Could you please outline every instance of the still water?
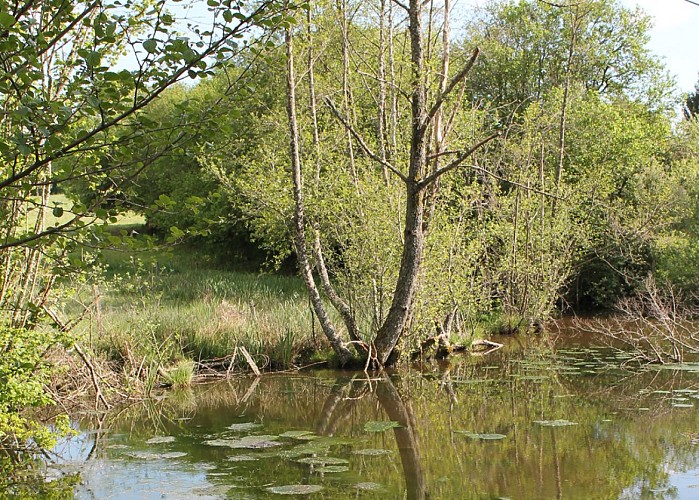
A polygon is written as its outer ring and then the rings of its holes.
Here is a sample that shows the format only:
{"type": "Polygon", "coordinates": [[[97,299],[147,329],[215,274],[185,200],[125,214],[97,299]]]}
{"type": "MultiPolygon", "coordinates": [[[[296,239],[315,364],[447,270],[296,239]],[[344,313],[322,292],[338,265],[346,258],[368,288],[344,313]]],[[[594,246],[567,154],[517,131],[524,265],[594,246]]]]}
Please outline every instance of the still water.
{"type": "Polygon", "coordinates": [[[317,371],[263,376],[259,379],[243,377],[162,394],[154,400],[117,410],[99,421],[87,415],[78,422],[82,434],[59,446],[61,472],[80,472],[81,483],[74,489],[76,498],[119,499],[231,498],[238,499],[275,498],[353,498],[408,499],[699,498],[699,364],[686,364],[674,369],[625,369],[626,355],[579,341],[554,344],[543,340],[513,341],[503,349],[483,357],[463,357],[446,364],[428,363],[386,376],[370,378],[364,373],[317,371]]]}

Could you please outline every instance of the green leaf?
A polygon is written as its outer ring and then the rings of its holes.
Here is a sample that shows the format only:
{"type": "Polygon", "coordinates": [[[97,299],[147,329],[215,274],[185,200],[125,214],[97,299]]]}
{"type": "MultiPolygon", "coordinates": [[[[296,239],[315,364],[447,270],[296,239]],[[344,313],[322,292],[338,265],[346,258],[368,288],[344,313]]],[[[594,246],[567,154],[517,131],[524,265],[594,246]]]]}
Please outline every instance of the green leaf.
{"type": "Polygon", "coordinates": [[[231,11],[229,10],[225,10],[223,13],[223,17],[226,22],[228,23],[232,22],[233,18],[233,15],[231,11]]]}
{"type": "Polygon", "coordinates": [[[101,56],[100,52],[96,51],[89,51],[84,57],[86,63],[89,68],[94,68],[99,66],[101,61],[101,56]]]}
{"type": "Polygon", "coordinates": [[[51,147],[54,151],[58,150],[64,145],[59,137],[55,135],[51,135],[48,139],[48,141],[51,147]]]}
{"type": "Polygon", "coordinates": [[[4,28],[8,28],[15,24],[17,22],[16,21],[15,17],[10,14],[6,12],[0,12],[0,25],[4,28]]]}
{"type": "Polygon", "coordinates": [[[149,53],[155,53],[157,50],[157,40],[152,38],[144,41],[142,45],[143,45],[144,49],[149,53]]]}
{"type": "Polygon", "coordinates": [[[175,226],[171,226],[170,229],[171,236],[175,238],[181,238],[185,236],[185,234],[182,230],[175,226]]]}
{"type": "Polygon", "coordinates": [[[402,427],[398,422],[394,421],[370,421],[365,423],[364,428],[365,432],[384,432],[394,428],[398,428],[402,427]]]}

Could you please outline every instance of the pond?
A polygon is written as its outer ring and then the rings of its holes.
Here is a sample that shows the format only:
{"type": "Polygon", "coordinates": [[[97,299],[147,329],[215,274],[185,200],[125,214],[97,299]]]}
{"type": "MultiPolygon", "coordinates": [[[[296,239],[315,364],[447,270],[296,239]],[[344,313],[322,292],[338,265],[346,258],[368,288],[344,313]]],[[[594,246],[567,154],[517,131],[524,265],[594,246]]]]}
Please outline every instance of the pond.
{"type": "Polygon", "coordinates": [[[238,378],[162,394],[150,401],[116,410],[100,420],[87,416],[75,421],[82,433],[57,448],[61,459],[54,473],[80,472],[80,484],[75,487],[75,498],[221,498],[250,499],[305,495],[309,498],[512,499],[585,498],[699,498],[699,365],[687,364],[671,369],[632,369],[622,367],[628,355],[580,341],[554,342],[536,339],[514,340],[501,350],[483,357],[462,357],[448,364],[428,363],[374,379],[361,372],[317,371],[238,378]]]}

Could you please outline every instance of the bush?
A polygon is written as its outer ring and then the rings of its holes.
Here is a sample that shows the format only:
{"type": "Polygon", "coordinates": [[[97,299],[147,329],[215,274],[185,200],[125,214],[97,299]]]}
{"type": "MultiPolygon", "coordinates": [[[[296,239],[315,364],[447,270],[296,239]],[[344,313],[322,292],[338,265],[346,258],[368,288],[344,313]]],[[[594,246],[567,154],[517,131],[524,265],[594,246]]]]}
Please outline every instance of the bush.
{"type": "Polygon", "coordinates": [[[51,368],[45,360],[45,355],[49,349],[63,339],[53,332],[33,331],[0,326],[0,446],[5,450],[11,450],[11,454],[16,457],[14,450],[22,451],[34,446],[41,448],[49,448],[55,443],[55,439],[69,430],[68,420],[65,416],[58,419],[52,429],[27,415],[27,410],[49,406],[55,404],[47,390],[46,385],[49,379],[51,368]]]}

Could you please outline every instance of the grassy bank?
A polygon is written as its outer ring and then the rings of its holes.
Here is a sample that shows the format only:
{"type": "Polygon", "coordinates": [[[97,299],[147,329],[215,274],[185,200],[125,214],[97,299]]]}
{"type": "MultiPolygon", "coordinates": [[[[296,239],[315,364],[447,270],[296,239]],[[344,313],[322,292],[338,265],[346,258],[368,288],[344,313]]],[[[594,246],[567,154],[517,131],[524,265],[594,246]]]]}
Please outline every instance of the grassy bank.
{"type": "MultiPolygon", "coordinates": [[[[97,285],[81,297],[83,303],[99,300],[79,326],[78,335],[97,352],[113,362],[131,377],[140,378],[159,369],[172,367],[178,379],[185,379],[186,360],[211,361],[223,368],[229,367],[236,347],[245,347],[261,369],[287,369],[324,346],[319,335],[315,335],[308,301],[302,281],[292,276],[265,274],[223,268],[212,259],[207,259],[192,248],[182,247],[169,252],[153,251],[136,256],[112,251],[105,254],[104,276],[97,285]]],[[[233,369],[247,369],[247,363],[239,354],[234,361],[233,369]]]]}

